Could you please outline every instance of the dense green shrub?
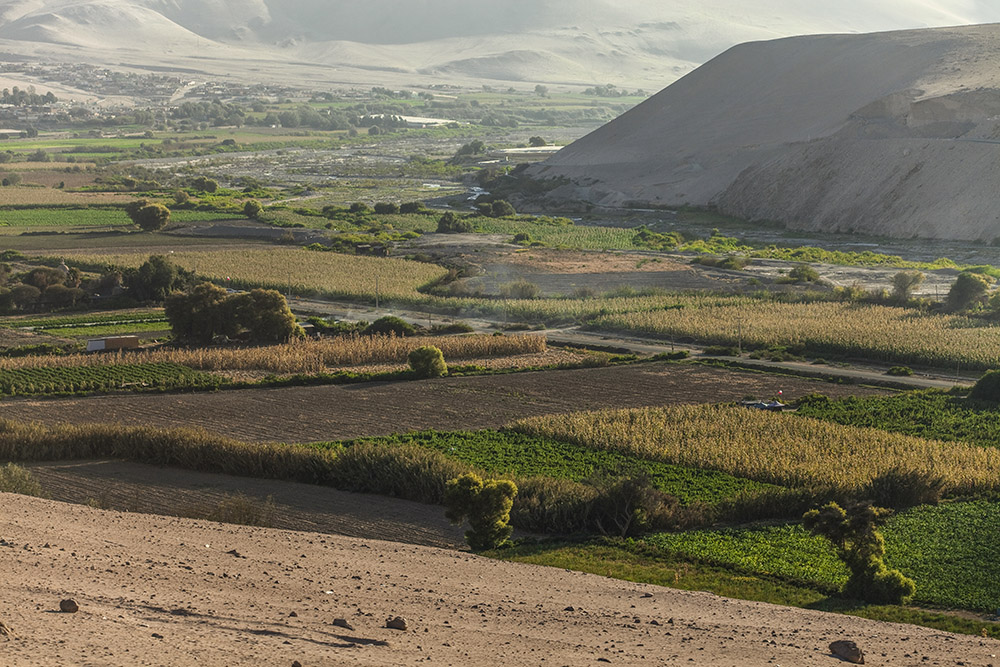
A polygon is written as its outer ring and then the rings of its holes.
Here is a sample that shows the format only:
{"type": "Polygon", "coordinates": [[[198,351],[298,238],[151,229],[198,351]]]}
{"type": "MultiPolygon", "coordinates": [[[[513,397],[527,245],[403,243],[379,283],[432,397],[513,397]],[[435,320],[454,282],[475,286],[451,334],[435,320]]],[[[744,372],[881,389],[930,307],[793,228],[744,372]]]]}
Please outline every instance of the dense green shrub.
{"type": "Polygon", "coordinates": [[[362,335],[370,336],[381,335],[412,336],[416,334],[416,329],[413,325],[398,317],[394,316],[385,316],[376,320],[369,325],[362,331],[362,335]]]}
{"type": "Polygon", "coordinates": [[[439,218],[436,231],[439,233],[470,233],[474,231],[473,223],[466,218],[459,217],[453,211],[447,211],[439,218]]]}
{"type": "Polygon", "coordinates": [[[869,483],[864,495],[877,506],[901,509],[928,504],[936,504],[940,501],[946,484],[944,478],[927,471],[907,469],[897,466],[873,478],[869,483]]]}
{"type": "Polygon", "coordinates": [[[906,366],[891,366],[885,373],[890,376],[903,377],[913,376],[913,370],[906,366]]]}
{"type": "Polygon", "coordinates": [[[8,463],[0,468],[0,492],[13,493],[39,497],[44,495],[40,484],[31,472],[21,466],[12,463],[8,463]]]}
{"type": "Polygon", "coordinates": [[[496,548],[508,540],[512,532],[510,521],[510,512],[517,493],[517,487],[512,481],[491,479],[484,480],[474,473],[467,473],[448,481],[445,493],[446,517],[454,523],[460,523],[467,519],[471,527],[465,534],[466,539],[472,549],[477,551],[496,548]]]}
{"type": "Polygon", "coordinates": [[[972,399],[995,403],[1000,403],[1000,370],[992,370],[986,372],[975,384],[972,388],[969,395],[972,399]]]}
{"type": "Polygon", "coordinates": [[[448,373],[448,368],[441,350],[434,346],[422,346],[411,351],[408,355],[408,361],[411,368],[417,377],[422,378],[430,378],[439,377],[448,373]]]}
{"type": "Polygon", "coordinates": [[[838,556],[848,567],[850,576],[842,591],[850,597],[878,604],[903,604],[913,597],[915,590],[914,582],[897,570],[889,570],[884,563],[885,543],[877,527],[885,522],[892,511],[867,505],[857,505],[846,511],[832,501],[820,509],[807,512],[803,518],[805,527],[815,534],[825,537],[833,544],[838,556]]]}

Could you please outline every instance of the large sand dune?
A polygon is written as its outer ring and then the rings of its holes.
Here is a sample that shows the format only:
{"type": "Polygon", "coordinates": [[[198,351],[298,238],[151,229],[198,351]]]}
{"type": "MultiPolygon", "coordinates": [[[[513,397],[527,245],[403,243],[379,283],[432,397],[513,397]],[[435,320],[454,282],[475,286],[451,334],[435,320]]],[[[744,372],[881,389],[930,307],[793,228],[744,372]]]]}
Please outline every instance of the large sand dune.
{"type": "Polygon", "coordinates": [[[495,81],[589,85],[610,83],[656,90],[738,42],[812,33],[854,32],[1000,21],[1000,7],[994,3],[941,0],[840,0],[836,3],[806,3],[799,0],[685,0],[657,3],[644,0],[412,0],[191,0],[0,0],[0,51],[48,60],[177,69],[195,74],[237,76],[247,80],[309,83],[418,86],[434,83],[482,84],[495,81]]]}
{"type": "Polygon", "coordinates": [[[1000,235],[1000,207],[996,206],[997,183],[1000,178],[1000,70],[995,66],[1000,47],[1000,24],[872,34],[811,36],[744,44],[729,50],[626,114],[570,146],[533,170],[534,176],[571,178],[573,185],[558,188],[551,197],[609,205],[639,202],[666,205],[717,205],[722,211],[751,219],[778,220],[798,229],[863,232],[893,236],[992,240],[1000,235]]]}
{"type": "Polygon", "coordinates": [[[4,572],[0,619],[14,634],[5,638],[0,631],[0,664],[22,667],[62,665],[293,665],[408,665],[412,664],[593,665],[597,664],[735,666],[846,664],[828,653],[829,642],[850,638],[863,648],[869,665],[963,665],[981,667],[996,663],[1000,642],[928,629],[685,592],[556,569],[494,561],[459,552],[387,542],[104,511],[0,493],[0,572],[4,572]],[[387,617],[406,617],[406,631],[385,628],[387,617]],[[76,600],[77,613],[59,613],[60,599],[76,600]],[[333,626],[337,617],[346,619],[354,629],[333,626]]]}

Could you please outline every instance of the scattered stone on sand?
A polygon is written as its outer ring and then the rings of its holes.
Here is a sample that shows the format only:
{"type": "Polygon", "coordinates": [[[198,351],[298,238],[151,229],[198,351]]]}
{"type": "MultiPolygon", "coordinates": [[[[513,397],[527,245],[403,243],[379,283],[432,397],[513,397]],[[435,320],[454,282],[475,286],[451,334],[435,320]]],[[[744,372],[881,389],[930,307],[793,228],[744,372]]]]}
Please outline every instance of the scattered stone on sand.
{"type": "Polygon", "coordinates": [[[11,628],[1,621],[0,622],[0,637],[11,638],[16,636],[11,628]]]}
{"type": "Polygon", "coordinates": [[[865,664],[863,651],[859,648],[855,642],[847,640],[839,640],[831,643],[829,647],[832,654],[848,662],[855,664],[865,664]]]}
{"type": "Polygon", "coordinates": [[[61,600],[59,604],[60,611],[66,613],[74,613],[78,611],[79,607],[76,601],[70,598],[61,600]]]}
{"type": "Polygon", "coordinates": [[[292,667],[302,667],[301,663],[300,662],[296,660],[295,662],[294,660],[291,666],[292,667]]]}
{"type": "Polygon", "coordinates": [[[339,627],[350,630],[354,630],[355,629],[346,619],[342,618],[335,618],[332,624],[337,627],[339,627]]]}
{"type": "Polygon", "coordinates": [[[400,616],[396,616],[388,618],[385,625],[386,628],[401,630],[405,632],[408,628],[408,623],[406,619],[400,616]]]}

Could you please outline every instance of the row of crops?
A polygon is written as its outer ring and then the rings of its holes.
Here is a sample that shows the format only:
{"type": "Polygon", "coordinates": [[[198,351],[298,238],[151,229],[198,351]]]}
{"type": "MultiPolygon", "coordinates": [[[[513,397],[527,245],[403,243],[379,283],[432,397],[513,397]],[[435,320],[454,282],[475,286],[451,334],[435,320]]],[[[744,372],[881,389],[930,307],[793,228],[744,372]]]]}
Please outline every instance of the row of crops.
{"type": "Polygon", "coordinates": [[[225,381],[220,377],[173,363],[144,363],[138,364],[100,365],[77,367],[49,367],[0,370],[0,394],[15,395],[55,394],[100,391],[167,389],[208,389],[220,387],[225,381]]]}

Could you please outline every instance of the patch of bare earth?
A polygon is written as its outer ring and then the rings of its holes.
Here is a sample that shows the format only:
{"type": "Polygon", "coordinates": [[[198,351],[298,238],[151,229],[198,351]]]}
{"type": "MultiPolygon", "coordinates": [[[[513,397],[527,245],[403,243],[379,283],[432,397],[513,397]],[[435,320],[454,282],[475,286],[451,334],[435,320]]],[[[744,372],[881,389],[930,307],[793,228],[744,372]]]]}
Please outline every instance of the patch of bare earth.
{"type": "Polygon", "coordinates": [[[834,614],[721,598],[707,593],[679,591],[550,568],[485,559],[467,553],[394,543],[109,511],[3,494],[0,518],[0,571],[6,573],[0,619],[10,632],[0,642],[2,664],[29,667],[60,665],[292,665],[409,665],[413,664],[592,665],[596,663],[670,665],[839,665],[827,648],[833,640],[852,639],[865,651],[868,665],[900,665],[925,663],[982,667],[995,662],[1000,642],[834,614]],[[400,615],[406,620],[405,630],[386,628],[386,620],[400,615]],[[76,601],[76,613],[59,612],[61,599],[76,601]]]}
{"type": "Polygon", "coordinates": [[[3,416],[12,419],[49,423],[114,422],[135,425],[198,427],[244,440],[302,442],[339,439],[431,429],[448,430],[499,427],[526,416],[620,407],[735,401],[748,396],[767,398],[782,392],[787,401],[815,391],[832,397],[878,393],[882,390],[810,379],[686,364],[647,363],[598,368],[516,373],[503,375],[441,378],[432,380],[190,393],[113,395],[63,399],[10,399],[3,402],[3,416]]]}

